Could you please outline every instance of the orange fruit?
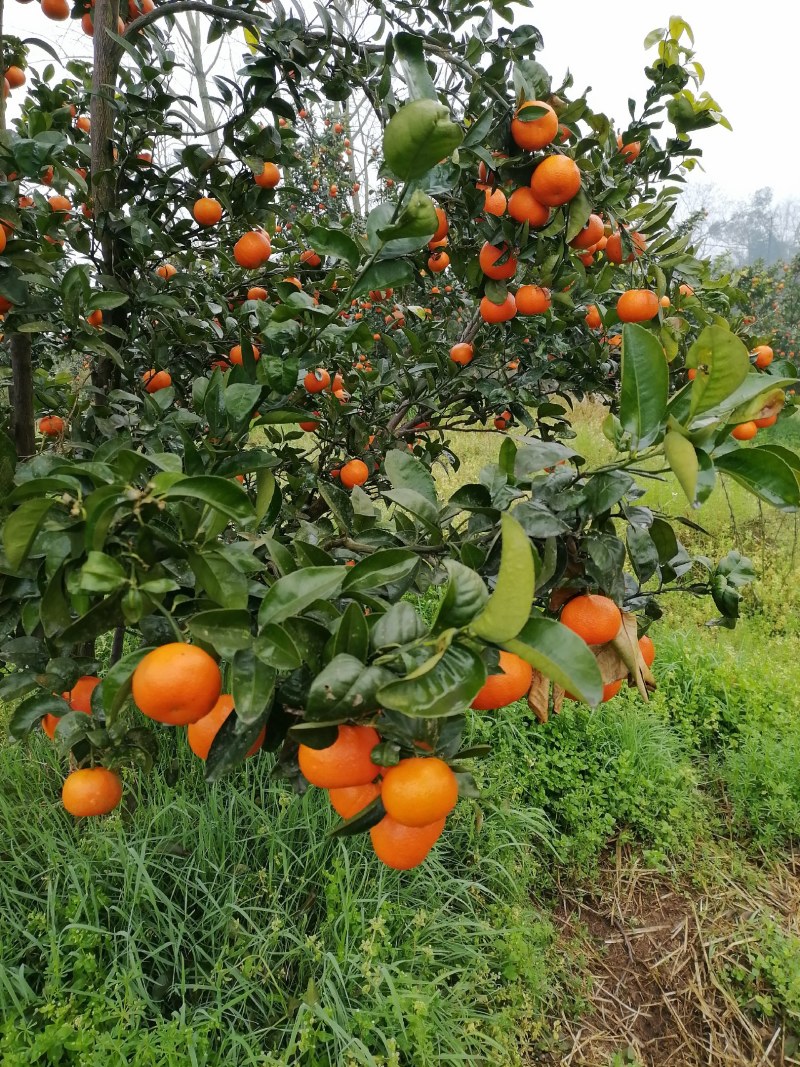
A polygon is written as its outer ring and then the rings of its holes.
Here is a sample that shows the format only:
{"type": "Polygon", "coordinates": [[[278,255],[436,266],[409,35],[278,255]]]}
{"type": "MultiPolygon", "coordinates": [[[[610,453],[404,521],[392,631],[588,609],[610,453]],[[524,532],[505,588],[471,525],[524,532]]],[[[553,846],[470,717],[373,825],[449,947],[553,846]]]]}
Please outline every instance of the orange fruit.
{"type": "Polygon", "coordinates": [[[581,637],[588,645],[604,644],[612,640],[619,631],[622,624],[621,612],[617,605],[608,597],[594,594],[581,594],[570,600],[563,608],[561,614],[561,623],[581,637]]]}
{"type": "Polygon", "coordinates": [[[271,252],[271,245],[267,235],[260,231],[252,230],[242,236],[234,246],[234,258],[239,265],[248,269],[256,269],[269,259],[271,252]]]}
{"type": "Polygon", "coordinates": [[[83,115],[76,118],[75,127],[85,133],[89,134],[91,129],[91,121],[89,116],[83,115]]]}
{"type": "Polygon", "coordinates": [[[566,156],[555,154],[545,158],[536,168],[531,177],[530,186],[535,199],[544,205],[551,207],[562,205],[573,199],[581,188],[580,170],[574,160],[566,156]]]}
{"type": "Polygon", "coordinates": [[[445,817],[423,827],[409,827],[399,823],[387,815],[369,831],[375,855],[387,866],[397,870],[409,870],[422,863],[443,831],[445,823],[445,817]]]}
{"type": "Polygon", "coordinates": [[[732,436],[736,439],[742,441],[750,440],[756,436],[758,429],[755,421],[748,421],[734,427],[732,431],[732,436]]]}
{"type": "Polygon", "coordinates": [[[499,657],[500,672],[489,676],[471,704],[472,709],[482,711],[499,709],[508,706],[526,695],[531,686],[533,669],[531,665],[513,653],[500,650],[499,657]]]}
{"type": "Polygon", "coordinates": [[[349,819],[363,810],[381,793],[381,783],[371,782],[363,785],[349,786],[329,789],[329,799],[334,810],[344,819],[349,819]]]}
{"type": "Polygon", "coordinates": [[[486,276],[494,280],[506,280],[511,278],[515,273],[517,266],[517,261],[509,254],[510,250],[508,244],[498,247],[486,241],[479,252],[479,262],[481,269],[486,276]],[[498,265],[497,261],[507,255],[506,260],[498,265]]]}
{"type": "MultiPolygon", "coordinates": [[[[91,714],[91,697],[94,690],[100,683],[100,679],[95,676],[81,676],[70,691],[62,693],[62,698],[68,703],[70,710],[87,714],[91,714]]],[[[55,729],[61,717],[46,713],[42,720],[42,728],[49,738],[53,741],[55,729]]]]}
{"type": "Polygon", "coordinates": [[[305,420],[298,423],[300,429],[306,432],[315,432],[319,428],[320,424],[319,420],[305,420]]]}
{"type": "Polygon", "coordinates": [[[53,437],[61,435],[64,431],[65,425],[64,421],[60,416],[51,415],[43,417],[39,422],[38,429],[43,435],[53,437]]]}
{"type": "Polygon", "coordinates": [[[362,461],[358,459],[353,459],[343,465],[340,471],[340,478],[343,486],[350,489],[357,485],[361,485],[366,481],[369,476],[369,470],[366,464],[362,461]]]}
{"type": "Polygon", "coordinates": [[[48,18],[55,21],[64,21],[70,18],[71,10],[67,0],[41,0],[41,9],[44,15],[48,18]]]}
{"type": "Polygon", "coordinates": [[[679,286],[679,294],[685,297],[690,298],[694,296],[694,292],[693,288],[689,285],[684,283],[679,286]]]}
{"type": "Polygon", "coordinates": [[[621,294],[617,302],[616,308],[619,319],[623,322],[644,322],[653,318],[659,313],[659,303],[657,295],[652,291],[644,289],[631,289],[621,294]]]}
{"type": "Polygon", "coordinates": [[[146,391],[151,394],[168,387],[172,384],[171,376],[167,371],[151,369],[144,374],[142,379],[144,383],[146,391]]]}
{"type": "Polygon", "coordinates": [[[171,263],[165,263],[156,268],[155,273],[164,280],[168,280],[177,273],[177,269],[171,263]]]}
{"type": "Polygon", "coordinates": [[[449,355],[451,360],[460,366],[465,366],[469,364],[474,357],[474,348],[472,344],[467,342],[460,342],[451,347],[449,355]]]}
{"type": "Polygon", "coordinates": [[[12,89],[21,87],[25,82],[26,79],[24,71],[19,67],[14,65],[10,65],[5,72],[5,77],[12,89]]]}
{"type": "Polygon", "coordinates": [[[317,368],[316,370],[307,372],[303,380],[303,385],[306,391],[310,393],[319,393],[330,386],[330,375],[324,368],[317,368]]]}
{"type": "Polygon", "coordinates": [[[559,123],[557,115],[553,108],[544,101],[533,100],[524,102],[517,110],[511,124],[511,136],[518,147],[530,151],[536,151],[551,143],[557,135],[559,123]],[[544,114],[537,118],[527,121],[520,117],[527,108],[544,109],[544,114]]]}
{"type": "Polygon", "coordinates": [[[648,667],[652,666],[655,659],[656,653],[654,643],[648,635],[644,635],[639,639],[638,643],[642,658],[648,667]]]}
{"type": "Polygon", "coordinates": [[[778,418],[777,414],[773,414],[773,415],[758,419],[753,420],[759,429],[769,427],[776,423],[778,418]]]}
{"type": "Polygon", "coordinates": [[[598,329],[602,327],[602,322],[597,305],[589,305],[585,318],[586,325],[593,329],[598,329]]]}
{"type": "Polygon", "coordinates": [[[425,826],[448,815],[455,807],[458,797],[458,784],[454,773],[446,763],[437,757],[410,757],[384,771],[381,794],[384,807],[388,815],[403,825],[417,827],[425,826]]]}
{"type": "Polygon", "coordinates": [[[617,142],[618,150],[625,156],[625,162],[629,164],[635,161],[639,156],[641,149],[641,144],[637,141],[631,142],[627,144],[623,144],[621,135],[617,135],[617,142]]]}
{"type": "Polygon", "coordinates": [[[523,285],[515,292],[516,311],[521,315],[531,315],[545,313],[551,306],[550,291],[546,288],[533,285],[523,285]]]}
{"type": "Polygon", "coordinates": [[[380,743],[380,736],[373,727],[361,726],[339,725],[336,742],[325,748],[315,749],[300,743],[298,754],[298,760],[301,771],[310,784],[329,789],[365,785],[373,781],[381,771],[380,767],[372,762],[371,752],[380,743]]]}
{"type": "Polygon", "coordinates": [[[195,219],[200,225],[209,226],[216,224],[221,220],[223,213],[223,208],[219,201],[213,198],[203,197],[196,201],[193,207],[193,215],[195,219]]]}
{"type": "Polygon", "coordinates": [[[570,243],[571,247],[584,250],[591,248],[599,242],[604,235],[604,225],[602,219],[597,214],[590,214],[589,218],[582,229],[570,243]]]}
{"type": "Polygon", "coordinates": [[[690,368],[687,372],[688,379],[693,381],[696,377],[697,373],[697,368],[690,368]]]}
{"type": "Polygon", "coordinates": [[[621,679],[604,685],[601,700],[601,702],[606,702],[616,696],[622,688],[623,680],[621,679]]]}
{"type": "Polygon", "coordinates": [[[271,189],[277,186],[281,179],[281,175],[277,166],[271,162],[265,162],[261,173],[254,176],[254,181],[259,187],[271,189]]]}
{"type": "Polygon", "coordinates": [[[485,191],[484,208],[485,213],[493,216],[500,217],[505,213],[507,205],[507,200],[505,194],[499,189],[492,190],[488,189],[485,191]]]}
{"type": "MultiPolygon", "coordinates": [[[[238,344],[229,349],[229,359],[232,364],[241,366],[243,363],[243,357],[242,346],[238,344]]],[[[252,344],[251,345],[254,360],[257,361],[260,359],[260,352],[259,348],[252,344]]]]}
{"type": "Polygon", "coordinates": [[[509,215],[516,221],[520,223],[528,222],[531,227],[537,228],[546,225],[550,214],[549,208],[537,201],[529,186],[524,186],[515,190],[509,198],[507,206],[509,215]]]}
{"type": "Polygon", "coordinates": [[[59,195],[54,195],[48,198],[49,205],[52,211],[59,213],[68,213],[72,207],[71,201],[66,197],[59,195]]]}
{"type": "MultiPolygon", "coordinates": [[[[212,744],[222,726],[234,709],[233,697],[227,694],[222,694],[210,712],[198,720],[189,724],[187,728],[187,739],[192,752],[202,760],[206,760],[212,744]]],[[[264,726],[255,741],[246,754],[246,758],[255,754],[261,747],[265,738],[266,730],[264,726]]]]}
{"type": "Polygon", "coordinates": [[[252,300],[264,300],[268,299],[268,294],[266,289],[257,286],[255,287],[251,287],[247,292],[247,299],[252,300]]]}
{"type": "Polygon", "coordinates": [[[88,325],[98,328],[103,324],[103,311],[98,309],[93,311],[85,318],[88,325]]]}
{"type": "Polygon", "coordinates": [[[494,324],[510,320],[516,315],[516,303],[513,294],[508,293],[505,300],[502,304],[496,304],[490,300],[485,296],[481,299],[480,306],[480,314],[483,321],[494,324]]]}
{"type": "Polygon", "coordinates": [[[321,265],[322,261],[321,257],[312,249],[307,249],[300,254],[300,262],[311,268],[317,268],[321,265]]]}
{"type": "Polygon", "coordinates": [[[172,725],[185,725],[198,721],[213,709],[220,695],[222,680],[218,665],[210,655],[198,647],[182,642],[172,642],[164,645],[148,653],[135,669],[132,681],[132,693],[135,704],[143,714],[156,721],[172,725]]]}
{"type": "MultiPolygon", "coordinates": [[[[609,236],[604,250],[607,258],[612,263],[619,264],[623,262],[622,243],[620,232],[618,231],[609,236]]],[[[624,262],[630,262],[641,255],[647,246],[645,241],[641,234],[632,231],[629,236],[633,245],[633,251],[625,257],[624,262]]]]}
{"type": "Polygon", "coordinates": [[[760,345],[755,348],[752,354],[756,356],[755,365],[758,369],[763,369],[770,365],[774,357],[773,349],[768,345],[760,345]]]}
{"type": "Polygon", "coordinates": [[[450,260],[449,255],[445,252],[433,252],[427,261],[429,270],[433,273],[439,273],[443,271],[449,266],[450,260]]]}
{"type": "Polygon", "coordinates": [[[435,209],[438,221],[437,229],[430,241],[435,242],[442,241],[447,235],[449,231],[449,222],[445,213],[441,207],[436,207],[435,209]]]}
{"type": "Polygon", "coordinates": [[[101,766],[74,770],[64,782],[62,789],[62,802],[66,810],[75,817],[82,817],[102,815],[109,813],[118,805],[122,797],[122,784],[118,774],[101,766]]]}
{"type": "Polygon", "coordinates": [[[670,307],[671,303],[669,296],[665,295],[660,298],[660,303],[661,307],[665,308],[670,307]]]}

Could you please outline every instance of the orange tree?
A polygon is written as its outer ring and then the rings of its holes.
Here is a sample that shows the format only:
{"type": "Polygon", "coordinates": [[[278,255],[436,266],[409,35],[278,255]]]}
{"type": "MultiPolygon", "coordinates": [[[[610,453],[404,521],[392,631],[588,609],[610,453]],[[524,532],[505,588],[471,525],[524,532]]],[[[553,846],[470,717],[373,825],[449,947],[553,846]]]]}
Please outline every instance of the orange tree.
{"type": "Polygon", "coordinates": [[[469,708],[488,712],[524,695],[542,720],[567,697],[597,704],[628,682],[647,696],[654,650],[645,632],[666,590],[711,595],[725,622],[734,619],[751,564],[732,553],[719,563],[686,553],[671,518],[642,505],[639,481],[670,466],[692,505],[704,501],[721,472],[780,509],[800,504],[797,459],[781,446],[739,443],[783,412],[791,379],[755,362],[740,321],[727,321],[732,289],[710,283],[683,236],[670,233],[676,180],[697,155],[692,132],[723,121],[714,101],[702,92],[685,22],[676,18],[646,42],[655,52],[646,101],[620,132],[533,59],[541,40],[533,27],[500,28],[476,5],[380,3],[386,36],[362,42],[343,29],[245,3],[220,6],[185,0],[146,9],[132,2],[124,27],[111,0],[92,7],[94,63],[31,75],[20,121],[2,137],[0,206],[5,236],[0,275],[12,396],[0,445],[3,531],[0,606],[4,621],[2,699],[17,701],[10,729],[19,740],[40,722],[80,773],[67,779],[65,803],[73,814],[102,814],[119,802],[118,767],[151,764],[156,735],[145,720],[187,727],[211,782],[262,747],[277,752],[284,774],[329,789],[345,833],[370,829],[379,858],[399,868],[422,861],[460,794],[474,795],[463,740],[469,708]],[[307,211],[313,139],[299,113],[364,93],[383,133],[378,186],[389,194],[365,218],[307,211]],[[218,80],[226,112],[220,153],[211,154],[177,108],[168,26],[187,9],[208,14],[210,39],[247,30],[249,44],[237,76],[218,80]],[[585,392],[605,397],[614,461],[597,466],[570,447],[569,404],[585,392]],[[457,464],[457,433],[470,428],[498,434],[498,460],[445,500],[433,476],[435,462],[457,464]],[[432,618],[418,603],[431,586],[437,590],[432,618]]]}

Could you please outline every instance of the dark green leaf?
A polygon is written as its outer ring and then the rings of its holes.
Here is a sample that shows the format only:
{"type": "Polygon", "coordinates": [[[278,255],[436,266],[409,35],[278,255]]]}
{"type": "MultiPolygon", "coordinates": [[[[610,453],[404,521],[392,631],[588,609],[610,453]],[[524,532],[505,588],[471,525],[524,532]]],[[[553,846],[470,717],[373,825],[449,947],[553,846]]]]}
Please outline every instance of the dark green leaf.
{"type": "Polygon", "coordinates": [[[582,700],[595,706],[601,700],[603,684],[598,664],[588,645],[572,631],[553,619],[538,617],[528,621],[516,639],[500,642],[505,649],[521,657],[543,675],[582,700]]]}

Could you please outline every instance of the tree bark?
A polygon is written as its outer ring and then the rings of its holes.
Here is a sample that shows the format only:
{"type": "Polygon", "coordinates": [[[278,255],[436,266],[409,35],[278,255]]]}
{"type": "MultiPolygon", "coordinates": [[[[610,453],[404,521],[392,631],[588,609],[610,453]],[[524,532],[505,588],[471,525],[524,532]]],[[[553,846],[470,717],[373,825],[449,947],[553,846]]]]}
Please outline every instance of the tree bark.
{"type": "Polygon", "coordinates": [[[18,459],[30,458],[35,452],[35,429],[33,377],[30,334],[13,333],[10,338],[10,344],[13,390],[12,414],[13,434],[18,459]]]}

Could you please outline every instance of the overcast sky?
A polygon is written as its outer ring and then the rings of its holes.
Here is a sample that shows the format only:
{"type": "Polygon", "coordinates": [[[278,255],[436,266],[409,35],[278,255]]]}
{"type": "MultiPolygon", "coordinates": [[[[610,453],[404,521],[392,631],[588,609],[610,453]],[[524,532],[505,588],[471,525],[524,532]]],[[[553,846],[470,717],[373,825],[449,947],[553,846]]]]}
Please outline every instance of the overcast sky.
{"type": "MultiPolygon", "coordinates": [[[[764,0],[760,5],[742,0],[698,0],[682,8],[665,0],[571,0],[560,3],[538,3],[525,17],[541,29],[546,44],[541,58],[558,82],[568,68],[573,73],[577,92],[590,85],[593,108],[607,112],[620,123],[626,123],[628,96],[641,100],[646,89],[644,39],[649,30],[666,24],[671,14],[681,14],[694,28],[697,57],[706,69],[705,89],[717,100],[734,128],[732,133],[720,128],[699,132],[695,143],[704,150],[703,172],[695,172],[694,180],[715,184],[726,197],[742,199],[765,185],[771,186],[779,199],[798,195],[795,177],[800,161],[793,100],[800,26],[800,5],[794,0],[764,0]]],[[[54,23],[43,16],[38,4],[9,2],[4,17],[6,31],[23,37],[38,36],[56,45],[64,54],[85,54],[88,42],[76,22],[54,23]]]]}

